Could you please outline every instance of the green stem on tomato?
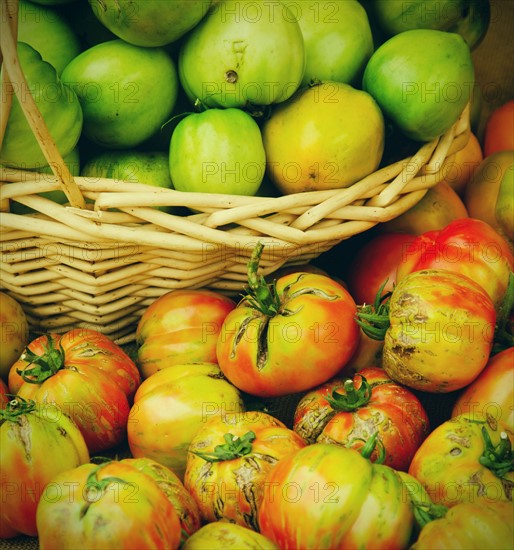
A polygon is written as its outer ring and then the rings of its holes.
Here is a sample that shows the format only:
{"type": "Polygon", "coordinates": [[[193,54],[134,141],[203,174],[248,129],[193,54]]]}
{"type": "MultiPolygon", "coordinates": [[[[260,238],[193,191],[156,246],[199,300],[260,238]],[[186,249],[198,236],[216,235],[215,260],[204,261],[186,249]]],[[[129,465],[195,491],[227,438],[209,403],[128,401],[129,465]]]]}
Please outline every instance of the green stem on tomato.
{"type": "Polygon", "coordinates": [[[369,459],[375,450],[377,450],[377,458],[373,463],[380,464],[384,464],[386,456],[386,451],[377,431],[372,434],[367,440],[360,438],[356,438],[352,441],[360,440],[364,442],[364,446],[359,449],[360,454],[365,458],[369,459]]]}
{"type": "Polygon", "coordinates": [[[276,293],[275,284],[268,284],[263,276],[257,274],[262,251],[264,247],[263,243],[259,241],[256,246],[247,265],[247,271],[249,291],[246,298],[253,307],[262,313],[269,316],[274,316],[278,312],[280,305],[280,300],[276,293]]]}
{"type": "Polygon", "coordinates": [[[448,511],[448,507],[444,505],[431,502],[425,502],[419,499],[410,485],[410,483],[404,483],[404,487],[408,490],[409,497],[413,506],[413,511],[415,519],[420,528],[422,528],[427,524],[436,519],[439,519],[445,516],[448,511]]]}
{"type": "Polygon", "coordinates": [[[330,406],[336,411],[340,411],[349,412],[357,409],[367,404],[371,397],[372,389],[365,377],[359,374],[361,378],[361,386],[357,389],[352,379],[346,379],[344,382],[342,387],[345,393],[339,393],[338,390],[341,386],[334,388],[331,394],[326,396],[325,399],[330,406]]]}
{"type": "Polygon", "coordinates": [[[358,310],[356,316],[356,321],[366,335],[373,340],[383,341],[386,333],[390,325],[389,312],[389,304],[392,291],[383,294],[384,287],[387,283],[387,278],[377,292],[375,299],[373,304],[365,304],[358,306],[358,310]]]}
{"type": "Polygon", "coordinates": [[[56,349],[54,341],[51,335],[47,335],[47,344],[43,344],[44,352],[41,356],[31,351],[29,347],[27,347],[20,358],[29,363],[22,369],[17,369],[17,372],[26,383],[40,384],[55,374],[64,366],[65,358],[65,354],[61,345],[56,349]]]}
{"type": "Polygon", "coordinates": [[[228,433],[224,435],[225,444],[217,445],[212,453],[203,453],[195,451],[189,451],[193,454],[209,462],[220,462],[237,458],[248,455],[252,452],[252,442],[255,440],[256,436],[252,430],[240,437],[228,433]]]}
{"type": "Polygon", "coordinates": [[[19,396],[13,396],[13,400],[12,398],[3,409],[0,409],[0,422],[7,421],[14,422],[20,416],[32,412],[36,407],[36,402],[33,400],[27,400],[19,396]]]}
{"type": "Polygon", "coordinates": [[[514,457],[511,442],[506,432],[500,432],[500,440],[497,445],[493,444],[485,426],[481,429],[484,442],[484,450],[482,454],[479,458],[479,463],[489,469],[496,477],[503,478],[508,473],[514,470],[514,457]]]}

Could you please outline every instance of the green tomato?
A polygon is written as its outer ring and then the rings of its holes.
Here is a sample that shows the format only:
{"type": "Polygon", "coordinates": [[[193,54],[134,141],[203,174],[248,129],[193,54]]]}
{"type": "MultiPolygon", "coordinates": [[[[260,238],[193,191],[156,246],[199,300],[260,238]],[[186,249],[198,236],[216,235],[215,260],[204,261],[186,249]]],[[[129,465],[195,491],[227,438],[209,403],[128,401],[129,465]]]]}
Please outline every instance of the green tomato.
{"type": "Polygon", "coordinates": [[[480,43],[487,31],[490,20],[490,5],[489,0],[411,0],[407,1],[403,0],[369,0],[368,9],[388,38],[403,31],[420,28],[438,30],[457,33],[461,35],[472,50],[480,43]]]}
{"type": "Polygon", "coordinates": [[[366,67],[363,78],[363,88],[373,96],[386,116],[409,138],[419,141],[430,141],[447,131],[456,121],[471,97],[474,89],[474,68],[469,47],[460,35],[443,31],[424,29],[417,29],[403,32],[392,37],[379,47],[373,54],[366,67]]]}
{"type": "Polygon", "coordinates": [[[164,46],[177,40],[199,23],[210,7],[212,0],[177,0],[166,2],[159,0],[88,0],[95,15],[102,24],[117,36],[132,44],[148,47],[164,46]]]}
{"type": "MultiPolygon", "coordinates": [[[[61,82],[54,67],[42,59],[41,55],[31,46],[23,42],[18,42],[17,48],[20,65],[27,80],[28,90],[21,90],[22,97],[30,90],[52,137],[61,155],[66,156],[75,148],[80,137],[83,125],[83,113],[78,99],[73,89],[61,82]]],[[[17,98],[13,96],[13,101],[0,154],[0,164],[15,168],[28,169],[47,164],[46,158],[27,121],[17,98]]],[[[3,86],[0,92],[0,101],[4,103],[8,88],[3,86]]]]}
{"type": "Polygon", "coordinates": [[[178,93],[178,80],[175,64],[172,58],[161,48],[146,48],[129,44],[120,39],[99,43],[84,51],[70,62],[63,72],[62,79],[76,91],[84,111],[84,135],[94,143],[110,149],[128,149],[140,144],[154,134],[168,118],[174,107],[178,93]]]}
{"type": "Polygon", "coordinates": [[[205,17],[185,38],[180,50],[178,65],[180,81],[191,102],[199,101],[209,107],[242,107],[249,103],[257,105],[268,105],[285,101],[299,88],[305,69],[305,50],[302,33],[295,14],[289,8],[287,2],[258,2],[243,0],[222,0],[217,2],[205,17]]]}
{"type": "MultiPolygon", "coordinates": [[[[136,183],[142,183],[157,187],[172,188],[172,184],[170,176],[168,154],[160,151],[150,152],[144,152],[131,150],[123,151],[106,151],[97,155],[89,160],[83,167],[81,171],[81,176],[93,178],[108,178],[136,183]]],[[[168,211],[169,207],[156,207],[161,210],[168,211]]]]}
{"type": "Polygon", "coordinates": [[[59,76],[67,64],[82,51],[79,40],[68,22],[57,9],[36,4],[28,0],[19,0],[18,23],[18,40],[29,44],[41,54],[42,58],[53,66],[59,76]]]}
{"type": "Polygon", "coordinates": [[[219,109],[213,108],[203,112],[190,114],[180,121],[171,136],[169,160],[171,176],[175,189],[182,191],[244,195],[252,196],[256,194],[264,177],[266,162],[266,158],[260,128],[253,118],[246,112],[237,108],[219,109]]]}
{"type": "Polygon", "coordinates": [[[298,20],[303,34],[306,52],[306,68],[301,85],[308,85],[311,80],[334,81],[353,84],[357,84],[357,80],[361,78],[366,64],[374,51],[373,37],[366,12],[362,5],[356,0],[312,0],[308,2],[303,2],[301,16],[298,20]]]}

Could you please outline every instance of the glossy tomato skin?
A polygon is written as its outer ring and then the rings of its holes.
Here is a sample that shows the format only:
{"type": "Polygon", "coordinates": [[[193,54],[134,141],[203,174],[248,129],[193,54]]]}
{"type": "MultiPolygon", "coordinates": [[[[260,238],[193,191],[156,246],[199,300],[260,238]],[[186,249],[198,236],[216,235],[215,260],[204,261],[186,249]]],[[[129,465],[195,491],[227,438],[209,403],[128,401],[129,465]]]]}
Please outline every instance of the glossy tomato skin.
{"type": "Polygon", "coordinates": [[[489,415],[498,421],[504,423],[514,434],[514,347],[510,347],[498,353],[490,358],[485,368],[475,380],[463,390],[455,402],[451,414],[452,418],[464,413],[468,414],[477,413],[483,415],[489,415]]]}
{"type": "Polygon", "coordinates": [[[56,403],[75,421],[83,434],[91,453],[111,448],[121,443],[126,435],[126,426],[133,398],[141,380],[137,367],[124,351],[107,336],[97,331],[82,328],[69,331],[63,335],[51,334],[40,336],[29,344],[28,349],[37,356],[44,356],[51,339],[53,348],[63,350],[54,373],[40,383],[24,381],[23,375],[30,376],[31,372],[30,358],[26,351],[12,367],[9,376],[9,389],[22,397],[44,403],[56,403]]]}
{"type": "Polygon", "coordinates": [[[403,257],[409,254],[408,249],[411,244],[417,237],[408,233],[378,233],[373,237],[358,250],[353,258],[345,279],[351,294],[358,304],[372,304],[381,286],[385,283],[383,293],[391,291],[396,280],[396,273],[397,267],[403,257]]]}
{"type": "Polygon", "coordinates": [[[259,531],[257,513],[265,491],[264,482],[266,475],[284,457],[306,446],[305,441],[278,419],[264,412],[255,411],[212,418],[199,429],[189,446],[184,484],[195,499],[200,509],[203,520],[209,522],[224,520],[259,531]],[[250,431],[255,435],[246,454],[229,459],[217,461],[210,461],[194,453],[214,453],[216,445],[223,445],[226,434],[243,439],[250,431]]]}
{"type": "Polygon", "coordinates": [[[214,363],[192,363],[180,365],[175,365],[157,372],[144,380],[136,393],[127,426],[128,447],[135,458],[148,457],[168,467],[182,480],[184,475],[188,447],[197,430],[211,417],[225,415],[229,413],[242,413],[245,409],[241,393],[223,375],[218,365],[214,363]]]}
{"type": "Polygon", "coordinates": [[[57,406],[23,402],[16,396],[3,410],[0,419],[0,460],[1,496],[0,521],[2,537],[12,536],[16,533],[31,536],[37,536],[36,511],[40,499],[45,499],[46,491],[45,487],[55,476],[61,472],[88,462],[90,457],[84,438],[76,425],[57,406]]]}
{"type": "Polygon", "coordinates": [[[486,126],[484,138],[484,156],[488,156],[496,152],[510,150],[514,150],[514,99],[511,99],[493,111],[489,117],[486,126]]]}
{"type": "Polygon", "coordinates": [[[416,478],[424,487],[434,503],[442,504],[451,508],[461,502],[481,502],[512,501],[512,485],[514,481],[514,471],[510,470],[500,476],[496,475],[493,470],[480,462],[480,458],[486,447],[483,430],[486,431],[493,445],[497,446],[503,436],[513,444],[514,436],[506,426],[492,419],[481,416],[477,414],[463,414],[447,420],[434,429],[421,445],[412,460],[408,473],[416,478]]]}
{"type": "Polygon", "coordinates": [[[98,465],[89,463],[61,473],[53,478],[48,499],[41,500],[37,510],[37,522],[40,548],[44,550],[61,548],[88,549],[113,549],[121,547],[135,549],[177,549],[180,541],[180,521],[177,513],[165,494],[153,479],[123,461],[113,461],[98,465]]]}
{"type": "Polygon", "coordinates": [[[490,298],[478,284],[460,273],[439,269],[412,272],[398,283],[389,302],[389,315],[390,325],[385,335],[382,362],[382,366],[392,379],[413,389],[424,391],[445,393],[460,389],[472,382],[486,365],[492,349],[496,317],[494,305],[490,298]]]}
{"type": "Polygon", "coordinates": [[[243,299],[224,321],[217,343],[217,360],[222,371],[235,386],[250,394],[265,397],[277,397],[310,389],[334,376],[350,359],[357,347],[359,339],[359,327],[355,320],[357,309],[355,302],[347,290],[340,284],[329,277],[314,273],[292,273],[277,279],[275,288],[280,300],[278,314],[270,315],[261,312],[248,301],[243,299]]]}
{"type": "Polygon", "coordinates": [[[411,546],[411,550],[428,550],[436,548],[440,550],[448,550],[457,548],[478,549],[490,548],[497,550],[511,550],[514,538],[514,524],[512,520],[514,516],[514,504],[510,502],[497,501],[488,503],[461,503],[451,508],[444,517],[430,522],[424,526],[415,543],[411,546]]]}
{"type": "MultiPolygon", "coordinates": [[[[374,433],[378,433],[378,444],[385,452],[385,464],[397,470],[406,471],[417,449],[429,432],[429,418],[419,399],[409,390],[392,381],[381,368],[371,367],[362,370],[351,379],[336,378],[309,392],[298,403],[295,413],[293,429],[309,443],[315,442],[336,444],[360,450],[374,433]],[[332,403],[328,402],[334,391],[347,398],[332,403]],[[361,401],[354,404],[348,399],[350,395],[361,401]],[[365,390],[364,380],[369,386],[369,392],[365,390]]],[[[370,458],[375,461],[379,455],[377,448],[370,458]]]]}
{"type": "Polygon", "coordinates": [[[445,269],[461,273],[469,277],[479,284],[486,290],[497,308],[501,304],[508,285],[509,274],[514,268],[514,261],[513,254],[507,241],[488,224],[482,220],[471,218],[462,218],[449,223],[442,230],[427,232],[418,237],[405,253],[398,265],[396,279],[399,281],[409,273],[416,271],[430,269],[445,269]]]}
{"type": "Polygon", "coordinates": [[[165,294],[153,302],[142,315],[136,329],[137,353],[137,363],[144,379],[162,368],[188,362],[216,362],[216,344],[221,325],[226,316],[236,305],[233,300],[217,292],[202,289],[200,290],[176,290],[165,294]]]}
{"type": "Polygon", "coordinates": [[[241,526],[237,524],[219,520],[209,523],[203,525],[192,537],[188,538],[182,546],[180,550],[198,550],[202,549],[217,550],[240,550],[243,548],[257,548],[261,550],[278,550],[278,548],[273,542],[254,530],[241,526]]]}
{"type": "Polygon", "coordinates": [[[259,520],[261,533],[272,540],[282,549],[310,548],[323,549],[370,548],[396,549],[405,548],[409,540],[413,524],[412,506],[409,499],[405,497],[402,481],[397,472],[387,466],[372,463],[355,450],[327,444],[314,443],[282,459],[267,476],[267,491],[259,512],[259,520]]]}
{"type": "Polygon", "coordinates": [[[159,487],[164,493],[173,506],[179,517],[182,535],[181,539],[181,543],[200,528],[202,524],[199,509],[191,494],[187,491],[179,477],[170,469],[147,457],[142,457],[138,458],[125,458],[120,461],[131,466],[154,479],[159,487]]]}

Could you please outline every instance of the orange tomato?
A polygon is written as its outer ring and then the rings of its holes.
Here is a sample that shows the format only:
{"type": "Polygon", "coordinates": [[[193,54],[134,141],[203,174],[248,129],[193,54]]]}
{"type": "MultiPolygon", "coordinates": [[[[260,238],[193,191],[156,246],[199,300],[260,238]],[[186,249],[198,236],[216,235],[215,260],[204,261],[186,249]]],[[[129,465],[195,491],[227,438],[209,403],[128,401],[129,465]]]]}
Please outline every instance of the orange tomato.
{"type": "Polygon", "coordinates": [[[468,213],[463,201],[459,196],[446,181],[443,180],[433,187],[429,189],[423,198],[414,206],[399,216],[387,222],[380,224],[379,230],[383,232],[394,232],[407,233],[413,235],[419,235],[427,231],[436,230],[440,230],[451,222],[457,219],[468,217],[468,213]]]}
{"type": "Polygon", "coordinates": [[[487,122],[484,135],[484,158],[495,152],[509,150],[514,150],[514,99],[511,99],[493,111],[490,115],[487,122]]]}
{"type": "Polygon", "coordinates": [[[479,141],[475,134],[470,133],[469,139],[465,147],[453,155],[448,161],[445,171],[445,180],[452,189],[462,198],[467,184],[470,180],[483,159],[483,152],[479,141]]]}
{"type": "Polygon", "coordinates": [[[502,351],[491,357],[487,365],[477,378],[460,394],[454,405],[451,416],[455,417],[463,413],[469,414],[478,413],[485,416],[487,414],[492,416],[497,420],[502,420],[514,433],[514,346],[502,351]]]}

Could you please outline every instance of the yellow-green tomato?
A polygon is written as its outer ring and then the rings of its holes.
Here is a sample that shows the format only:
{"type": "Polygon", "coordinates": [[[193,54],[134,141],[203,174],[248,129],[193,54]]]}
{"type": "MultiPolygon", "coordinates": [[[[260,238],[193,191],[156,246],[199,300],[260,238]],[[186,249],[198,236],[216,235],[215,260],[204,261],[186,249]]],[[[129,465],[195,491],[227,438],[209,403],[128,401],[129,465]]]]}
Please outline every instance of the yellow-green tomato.
{"type": "Polygon", "coordinates": [[[238,108],[218,109],[213,108],[200,113],[190,114],[179,122],[171,137],[169,155],[170,172],[173,184],[176,190],[209,193],[218,193],[253,196],[258,190],[264,177],[266,166],[266,157],[260,129],[255,120],[246,112],[238,108]]]}
{"type": "Polygon", "coordinates": [[[182,550],[250,550],[254,549],[269,550],[278,550],[278,546],[270,540],[261,534],[249,528],[226,521],[215,521],[204,525],[190,537],[186,540],[182,546],[182,550]]]}
{"type": "Polygon", "coordinates": [[[0,292],[0,378],[7,382],[9,372],[12,365],[18,360],[29,341],[29,325],[25,314],[20,304],[13,298],[4,292],[0,292]]]}
{"type": "Polygon", "coordinates": [[[168,467],[182,479],[185,471],[188,447],[192,439],[200,427],[211,417],[245,411],[240,391],[225,379],[216,363],[190,363],[188,364],[174,365],[156,372],[143,381],[135,395],[127,426],[128,443],[133,457],[148,457],[168,467]]]}

